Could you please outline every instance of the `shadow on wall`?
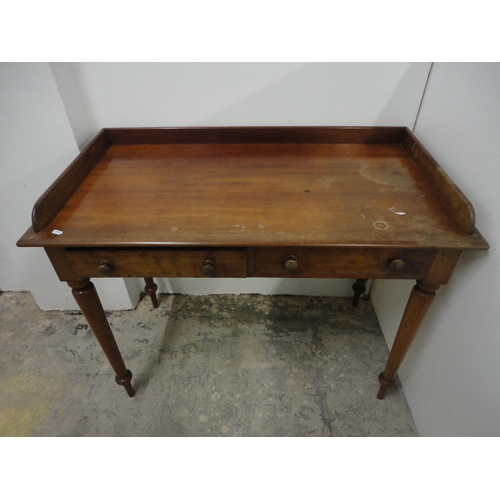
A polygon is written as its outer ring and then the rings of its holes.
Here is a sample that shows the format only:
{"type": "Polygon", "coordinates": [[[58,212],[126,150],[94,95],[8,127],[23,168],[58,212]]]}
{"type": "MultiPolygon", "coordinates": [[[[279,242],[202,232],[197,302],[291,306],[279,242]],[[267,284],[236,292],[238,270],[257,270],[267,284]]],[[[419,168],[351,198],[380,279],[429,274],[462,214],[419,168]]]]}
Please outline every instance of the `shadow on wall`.
{"type": "Polygon", "coordinates": [[[310,63],[280,78],[272,83],[193,124],[195,126],[220,126],[224,125],[255,126],[287,125],[292,126],[371,126],[375,125],[386,126],[400,125],[412,127],[414,123],[430,68],[431,63],[310,63]]]}
{"type": "Polygon", "coordinates": [[[82,138],[93,122],[99,127],[111,127],[142,126],[146,127],[185,126],[315,126],[340,125],[350,126],[397,125],[413,126],[431,64],[398,62],[384,63],[326,63],[75,63],[70,67],[52,67],[60,85],[66,87],[60,92],[71,117],[82,138]],[[82,107],[89,117],[83,116],[82,107]]]}
{"type": "Polygon", "coordinates": [[[412,131],[415,124],[427,81],[432,67],[432,63],[411,63],[404,73],[375,121],[374,125],[378,126],[395,125],[407,126],[412,131]],[[414,117],[412,122],[404,123],[399,120],[400,115],[414,117]],[[409,99],[409,96],[420,94],[418,103],[413,99],[409,99]]]}

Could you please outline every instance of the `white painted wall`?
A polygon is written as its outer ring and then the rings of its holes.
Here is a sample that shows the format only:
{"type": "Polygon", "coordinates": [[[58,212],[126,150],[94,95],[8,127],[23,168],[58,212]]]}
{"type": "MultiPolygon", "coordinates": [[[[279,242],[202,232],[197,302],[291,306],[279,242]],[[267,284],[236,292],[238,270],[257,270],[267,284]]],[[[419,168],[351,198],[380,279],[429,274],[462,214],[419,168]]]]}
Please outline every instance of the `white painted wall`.
{"type": "MultiPolygon", "coordinates": [[[[14,243],[30,224],[31,209],[35,201],[98,130],[105,127],[148,126],[289,125],[400,125],[413,127],[430,66],[425,63],[113,63],[12,63],[0,65],[0,152],[2,160],[0,164],[0,290],[31,290],[42,309],[76,308],[68,288],[58,281],[43,251],[38,249],[17,249],[14,243]]],[[[188,280],[162,279],[160,283],[160,291],[197,294],[216,293],[282,293],[320,295],[350,295],[352,282],[348,280],[304,280],[258,279],[234,280],[220,279],[188,280]]],[[[105,309],[122,309],[134,307],[139,294],[140,280],[95,279],[105,309]]]]}
{"type": "MultiPolygon", "coordinates": [[[[80,152],[49,63],[0,63],[0,290],[30,290],[41,309],[78,309],[67,285],[59,281],[43,249],[15,247],[15,243],[31,224],[31,212],[35,201],[80,152]]],[[[133,298],[139,295],[133,284],[108,279],[95,282],[106,309],[129,308],[134,307],[133,298]]]]}
{"type": "Polygon", "coordinates": [[[188,126],[357,125],[413,125],[430,67],[427,63],[158,63],[77,63],[76,70],[98,127],[169,126],[188,126]]]}
{"type": "Polygon", "coordinates": [[[76,69],[74,64],[60,63],[50,63],[50,68],[56,83],[59,94],[64,105],[65,111],[80,151],[87,145],[96,134],[100,130],[95,122],[84,90],[81,86],[81,82],[75,73],[76,69]]]}
{"type": "MultiPolygon", "coordinates": [[[[415,129],[417,137],[465,193],[475,207],[478,228],[491,246],[489,252],[476,252],[463,255],[449,284],[441,288],[399,373],[406,397],[421,436],[500,436],[500,320],[496,287],[500,281],[500,199],[498,192],[500,183],[500,63],[434,63],[415,129]]],[[[371,296],[381,325],[389,345],[392,344],[411,286],[405,282],[376,281],[372,287],[371,296]]]]}

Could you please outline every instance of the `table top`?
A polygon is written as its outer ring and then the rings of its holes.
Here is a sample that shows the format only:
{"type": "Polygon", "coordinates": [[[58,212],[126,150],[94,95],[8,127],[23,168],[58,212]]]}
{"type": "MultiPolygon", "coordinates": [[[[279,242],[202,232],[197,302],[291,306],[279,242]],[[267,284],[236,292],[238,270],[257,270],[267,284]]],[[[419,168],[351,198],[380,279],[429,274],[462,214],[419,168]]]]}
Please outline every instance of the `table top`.
{"type": "Polygon", "coordinates": [[[18,246],[118,246],[238,246],[395,246],[403,248],[434,248],[485,249],[489,246],[476,229],[472,205],[408,130],[401,127],[250,127],[244,128],[169,129],[104,129],[38,201],[33,213],[33,225],[18,242],[18,246]]]}

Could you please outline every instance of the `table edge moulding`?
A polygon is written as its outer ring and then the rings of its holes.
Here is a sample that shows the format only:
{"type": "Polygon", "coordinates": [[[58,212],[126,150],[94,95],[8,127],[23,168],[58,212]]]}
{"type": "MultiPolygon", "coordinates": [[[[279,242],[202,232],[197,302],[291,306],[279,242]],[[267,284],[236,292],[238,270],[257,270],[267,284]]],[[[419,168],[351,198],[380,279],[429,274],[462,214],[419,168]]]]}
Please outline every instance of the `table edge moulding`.
{"type": "Polygon", "coordinates": [[[108,277],[142,277],[154,307],[158,307],[154,277],[258,277],[353,278],[353,306],[357,305],[369,279],[413,279],[416,283],[411,293],[385,368],[379,376],[379,400],[395,384],[396,374],[439,287],[447,283],[463,250],[486,250],[490,247],[475,227],[474,206],[406,127],[206,127],[200,128],[103,128],[35,203],[32,213],[32,225],[16,244],[21,247],[43,247],[61,281],[66,281],[116,374],[115,380],[133,397],[132,373],[125,365],[91,278],[108,277]]]}

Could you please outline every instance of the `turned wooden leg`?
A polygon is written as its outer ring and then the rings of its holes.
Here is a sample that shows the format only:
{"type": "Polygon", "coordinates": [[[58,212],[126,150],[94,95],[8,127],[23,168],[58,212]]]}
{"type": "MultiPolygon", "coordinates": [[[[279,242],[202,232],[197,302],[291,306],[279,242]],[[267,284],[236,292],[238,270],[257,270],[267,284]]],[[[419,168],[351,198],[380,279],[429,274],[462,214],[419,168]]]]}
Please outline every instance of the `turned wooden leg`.
{"type": "Polygon", "coordinates": [[[158,308],[159,304],[157,299],[156,292],[158,288],[153,279],[154,278],[144,278],[146,284],[145,289],[145,291],[151,298],[152,303],[154,308],[158,308]]]}
{"type": "Polygon", "coordinates": [[[132,373],[127,369],[125,365],[106,317],[96,290],[94,284],[87,279],[80,282],[68,282],[76,301],[90,326],[95,336],[102,348],[116,374],[115,380],[117,384],[123,386],[130,397],[134,397],[135,393],[131,385],[132,373]]]}
{"type": "Polygon", "coordinates": [[[377,399],[383,399],[387,389],[395,386],[395,376],[418,330],[423,319],[435,297],[435,293],[439,286],[424,284],[418,281],[412,290],[387,362],[384,372],[379,375],[380,388],[377,395],[377,399]]]}
{"type": "Polygon", "coordinates": [[[354,295],[352,305],[353,307],[357,307],[359,300],[361,296],[366,290],[366,284],[368,280],[366,279],[357,279],[352,288],[354,292],[354,295]]]}

